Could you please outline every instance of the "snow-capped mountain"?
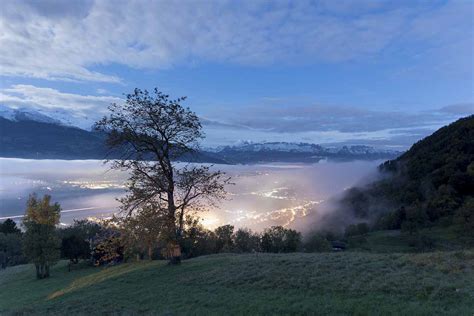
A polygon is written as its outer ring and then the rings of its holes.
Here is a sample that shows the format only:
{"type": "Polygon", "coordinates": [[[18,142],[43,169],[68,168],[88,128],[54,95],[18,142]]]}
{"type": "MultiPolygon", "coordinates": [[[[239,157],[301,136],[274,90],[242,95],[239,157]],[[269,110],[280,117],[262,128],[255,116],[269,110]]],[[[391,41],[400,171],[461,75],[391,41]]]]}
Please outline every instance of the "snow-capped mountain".
{"type": "Polygon", "coordinates": [[[243,152],[247,151],[251,152],[268,151],[300,152],[309,153],[319,153],[324,149],[319,145],[307,143],[300,143],[278,142],[274,142],[256,143],[248,141],[244,141],[230,146],[222,146],[211,149],[209,151],[217,152],[229,150],[243,152]]]}
{"type": "Polygon", "coordinates": [[[92,125],[96,121],[86,117],[80,117],[72,116],[69,111],[61,109],[42,110],[38,110],[27,108],[13,108],[0,104],[0,116],[11,121],[34,121],[44,123],[48,123],[67,126],[77,127],[86,130],[90,130],[92,125]]]}
{"type": "Polygon", "coordinates": [[[236,152],[280,152],[297,153],[320,154],[340,154],[361,155],[385,153],[389,154],[398,152],[387,149],[376,148],[364,145],[357,145],[337,147],[326,147],[316,144],[309,143],[271,142],[257,143],[246,141],[234,145],[217,147],[209,150],[216,153],[233,151],[236,152]]]}
{"type": "Polygon", "coordinates": [[[43,114],[38,111],[29,109],[21,108],[16,109],[4,106],[5,105],[0,105],[0,116],[11,121],[35,121],[45,123],[62,124],[60,120],[55,119],[49,116],[43,114]]]}
{"type": "Polygon", "coordinates": [[[242,142],[231,146],[226,146],[215,148],[211,151],[216,155],[231,163],[251,163],[274,162],[308,162],[312,163],[327,159],[336,160],[366,160],[389,159],[394,158],[400,154],[400,152],[384,149],[379,149],[372,147],[363,145],[359,145],[336,147],[324,147],[318,144],[304,143],[272,142],[257,143],[249,142],[242,142]]]}
{"type": "MultiPolygon", "coordinates": [[[[29,158],[34,157],[39,158],[84,159],[82,158],[94,159],[98,157],[103,157],[105,151],[104,136],[89,129],[93,122],[69,116],[67,112],[51,112],[45,113],[38,110],[19,108],[15,109],[0,105],[0,117],[5,119],[0,126],[0,145],[0,156],[7,157],[29,158]],[[76,124],[79,120],[82,124],[76,124]],[[43,146],[49,143],[49,147],[43,146]]],[[[246,141],[230,146],[224,146],[211,149],[204,149],[201,153],[201,161],[237,164],[274,162],[307,162],[312,163],[327,159],[338,160],[367,160],[396,158],[401,152],[361,145],[334,147],[324,147],[320,145],[310,143],[270,142],[257,143],[246,141]]]]}
{"type": "Polygon", "coordinates": [[[376,148],[371,146],[361,145],[351,145],[353,146],[331,147],[325,147],[324,150],[328,153],[338,153],[340,154],[345,153],[355,155],[378,154],[387,154],[400,153],[399,151],[391,150],[392,149],[376,148]]]}

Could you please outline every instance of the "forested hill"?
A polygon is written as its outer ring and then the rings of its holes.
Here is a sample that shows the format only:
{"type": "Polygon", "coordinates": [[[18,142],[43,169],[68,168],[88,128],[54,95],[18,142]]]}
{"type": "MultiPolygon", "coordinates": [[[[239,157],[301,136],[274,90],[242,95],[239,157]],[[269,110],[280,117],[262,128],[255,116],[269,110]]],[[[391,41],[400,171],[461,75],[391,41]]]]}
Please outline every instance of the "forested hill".
{"type": "Polygon", "coordinates": [[[414,229],[425,226],[440,224],[448,226],[454,224],[463,225],[466,229],[471,225],[474,232],[474,115],[470,115],[442,128],[431,135],[413,145],[411,149],[396,159],[387,161],[379,167],[385,177],[363,188],[356,188],[349,190],[342,200],[341,208],[349,209],[358,218],[372,220],[375,226],[384,229],[396,229],[401,228],[414,229]]]}

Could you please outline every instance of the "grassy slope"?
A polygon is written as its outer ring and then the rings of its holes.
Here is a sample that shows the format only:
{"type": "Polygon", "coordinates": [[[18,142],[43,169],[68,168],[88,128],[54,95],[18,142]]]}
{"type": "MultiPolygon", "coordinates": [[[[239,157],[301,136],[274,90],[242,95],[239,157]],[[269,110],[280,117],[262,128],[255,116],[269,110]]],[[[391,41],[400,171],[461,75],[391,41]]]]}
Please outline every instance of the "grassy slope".
{"type": "MultiPolygon", "coordinates": [[[[410,240],[416,239],[416,235],[411,235],[407,232],[402,232],[399,230],[384,230],[371,232],[366,235],[349,237],[349,251],[366,251],[378,253],[399,253],[420,252],[420,250],[413,246],[410,246],[410,240]]],[[[474,245],[474,238],[469,236],[460,235],[455,226],[449,227],[436,227],[426,228],[419,231],[419,236],[423,236],[429,238],[433,243],[433,250],[444,251],[450,251],[466,249],[471,249],[474,245]]]]}
{"type": "Polygon", "coordinates": [[[0,314],[16,313],[59,314],[95,314],[107,312],[107,314],[257,314],[290,313],[373,315],[409,314],[414,315],[472,315],[474,311],[474,251],[459,251],[422,254],[389,254],[347,253],[256,255],[215,255],[184,261],[181,266],[169,266],[160,261],[132,263],[106,268],[85,267],[68,273],[64,262],[55,267],[49,280],[35,281],[33,267],[29,265],[10,268],[0,273],[0,314]]]}

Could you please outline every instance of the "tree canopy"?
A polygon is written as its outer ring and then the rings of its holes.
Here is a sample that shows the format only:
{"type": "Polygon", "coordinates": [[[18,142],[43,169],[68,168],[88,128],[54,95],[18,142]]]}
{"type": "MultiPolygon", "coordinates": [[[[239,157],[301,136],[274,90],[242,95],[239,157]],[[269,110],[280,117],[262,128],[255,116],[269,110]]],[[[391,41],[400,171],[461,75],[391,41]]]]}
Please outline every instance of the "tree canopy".
{"type": "Polygon", "coordinates": [[[40,279],[49,277],[50,271],[50,266],[55,264],[59,260],[60,252],[60,241],[57,235],[55,226],[59,223],[61,207],[58,203],[51,205],[51,196],[45,195],[42,199],[38,199],[34,194],[28,198],[27,207],[23,223],[26,229],[24,240],[24,252],[28,259],[35,264],[37,278],[40,279]]]}
{"type": "Polygon", "coordinates": [[[111,152],[121,152],[120,159],[106,160],[111,168],[130,172],[131,175],[127,183],[128,195],[121,200],[123,209],[129,216],[152,208],[166,215],[166,239],[169,244],[178,245],[181,238],[186,216],[195,212],[202,211],[206,207],[225,197],[225,185],[230,182],[223,172],[212,170],[210,166],[188,164],[183,165],[176,162],[185,154],[192,154],[198,147],[198,143],[204,136],[198,116],[188,108],[181,105],[185,98],[173,99],[156,89],[151,94],[146,90],[135,89],[133,93],[126,95],[126,103],[118,104],[114,103],[109,106],[109,114],[95,124],[95,128],[107,134],[107,144],[111,152]]]}

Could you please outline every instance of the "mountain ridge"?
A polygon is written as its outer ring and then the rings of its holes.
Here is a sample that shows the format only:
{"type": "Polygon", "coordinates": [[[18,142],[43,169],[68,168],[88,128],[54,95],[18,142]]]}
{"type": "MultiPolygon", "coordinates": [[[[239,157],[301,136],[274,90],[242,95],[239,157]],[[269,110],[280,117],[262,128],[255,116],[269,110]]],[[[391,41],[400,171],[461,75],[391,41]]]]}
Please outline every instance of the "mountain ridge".
{"type": "Polygon", "coordinates": [[[474,215],[474,115],[460,119],[438,130],[431,135],[417,142],[406,152],[394,159],[385,162],[378,167],[384,177],[363,187],[356,187],[349,190],[340,202],[340,210],[359,219],[372,221],[376,228],[383,229],[404,229],[411,230],[434,225],[443,225],[448,226],[456,224],[474,227],[472,219],[474,215]]]}
{"type": "MultiPolygon", "coordinates": [[[[0,118],[0,157],[40,159],[104,159],[107,154],[104,135],[96,131],[90,131],[77,127],[64,124],[55,120],[48,120],[39,113],[35,116],[27,115],[20,111],[12,111],[0,118]]],[[[395,158],[400,152],[376,149],[372,147],[360,145],[327,148],[316,144],[302,143],[274,142],[272,143],[251,143],[200,150],[197,155],[184,157],[185,161],[236,164],[245,164],[269,162],[316,162],[327,159],[338,160],[352,160],[356,159],[369,160],[395,158]]]]}

